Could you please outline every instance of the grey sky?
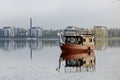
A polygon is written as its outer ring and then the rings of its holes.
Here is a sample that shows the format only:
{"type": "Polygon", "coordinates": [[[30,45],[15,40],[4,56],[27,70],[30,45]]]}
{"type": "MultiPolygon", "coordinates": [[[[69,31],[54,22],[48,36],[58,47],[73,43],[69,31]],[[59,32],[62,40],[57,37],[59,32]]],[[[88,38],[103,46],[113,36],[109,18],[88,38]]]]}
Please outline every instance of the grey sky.
{"type": "Polygon", "coordinates": [[[98,25],[107,26],[108,28],[113,27],[120,27],[120,1],[116,0],[0,0],[0,27],[6,26],[10,26],[19,27],[29,28],[29,18],[32,17],[33,19],[33,25],[43,27],[44,29],[49,28],[49,29],[51,28],[53,29],[58,28],[56,29],[64,28],[69,25],[72,25],[84,28],[83,27],[87,28],[92,27],[95,25],[98,25]]]}

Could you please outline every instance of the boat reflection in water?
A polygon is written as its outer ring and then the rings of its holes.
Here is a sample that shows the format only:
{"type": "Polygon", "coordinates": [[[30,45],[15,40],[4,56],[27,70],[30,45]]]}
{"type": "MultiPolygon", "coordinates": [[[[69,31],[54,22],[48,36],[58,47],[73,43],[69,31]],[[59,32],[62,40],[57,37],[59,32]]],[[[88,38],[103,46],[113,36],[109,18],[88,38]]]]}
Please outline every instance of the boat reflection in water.
{"type": "Polygon", "coordinates": [[[89,31],[83,30],[79,30],[78,28],[70,26],[68,26],[64,31],[64,35],[62,40],[62,36],[60,32],[58,35],[59,35],[60,43],[60,47],[62,51],[61,56],[60,54],[59,64],[59,68],[56,70],[60,70],[61,66],[61,62],[64,61],[65,63],[65,72],[67,67],[68,67],[72,68],[70,67],[76,67],[76,71],[81,71],[82,68],[85,68],[88,72],[89,68],[90,70],[94,70],[95,68],[95,56],[94,51],[95,39],[94,34],[90,33],[89,31]]]}
{"type": "Polygon", "coordinates": [[[56,70],[60,70],[59,71],[61,70],[59,69],[64,66],[65,70],[65,72],[68,71],[68,68],[71,72],[73,67],[74,70],[76,68],[75,72],[76,71],[83,71],[81,70],[92,71],[90,70],[94,71],[95,69],[96,62],[96,58],[94,52],[88,53],[83,53],[75,52],[77,53],[72,52],[66,53],[67,52],[62,52],[59,59],[59,68],[56,70]],[[66,63],[63,65],[62,62],[66,63]]]}

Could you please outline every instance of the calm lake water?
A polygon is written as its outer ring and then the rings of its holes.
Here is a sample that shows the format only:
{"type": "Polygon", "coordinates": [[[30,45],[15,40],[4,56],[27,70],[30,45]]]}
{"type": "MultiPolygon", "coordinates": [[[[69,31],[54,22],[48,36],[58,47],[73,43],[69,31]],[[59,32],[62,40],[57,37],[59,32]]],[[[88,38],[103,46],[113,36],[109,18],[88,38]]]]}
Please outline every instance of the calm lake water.
{"type": "Polygon", "coordinates": [[[25,69],[27,72],[23,74],[28,75],[31,69],[32,68],[23,69],[24,67],[28,66],[33,68],[33,70],[36,69],[36,70],[32,72],[34,73],[30,80],[52,80],[58,78],[60,78],[57,80],[87,80],[85,79],[94,80],[102,80],[100,79],[109,80],[116,80],[120,79],[120,40],[98,40],[96,43],[95,55],[96,57],[96,70],[91,72],[87,72],[85,71],[74,73],[76,72],[70,73],[65,73],[61,72],[61,73],[56,71],[56,67],[57,68],[59,63],[58,62],[61,51],[59,47],[59,43],[58,40],[41,40],[37,41],[0,41],[0,73],[0,79],[3,80],[9,80],[7,79],[16,80],[16,79],[23,80],[29,80],[29,77],[23,76],[22,76],[22,72],[19,71],[23,71],[24,73],[25,69]],[[20,79],[20,77],[17,78],[12,75],[15,75],[17,73],[14,71],[17,71],[18,75],[22,77],[20,79]],[[39,70],[43,70],[42,78],[38,76],[42,75],[41,74],[39,70]],[[46,77],[46,76],[51,77],[51,79],[47,78],[46,77]],[[11,73],[9,70],[10,68],[12,71],[11,73]],[[38,75],[37,77],[33,77],[36,75],[38,75]],[[22,70],[21,68],[18,67],[22,66],[22,70]],[[10,72],[9,74],[8,76],[8,72],[10,72]],[[48,73],[50,73],[51,74],[45,74],[48,73]],[[69,77],[74,76],[71,78],[69,77]],[[43,71],[46,71],[46,73],[45,72],[43,71]],[[12,76],[9,76],[10,75],[12,76]],[[77,77],[78,76],[80,77],[77,77]],[[5,77],[7,78],[4,78],[5,77]],[[93,77],[95,78],[92,78],[93,77]]]}

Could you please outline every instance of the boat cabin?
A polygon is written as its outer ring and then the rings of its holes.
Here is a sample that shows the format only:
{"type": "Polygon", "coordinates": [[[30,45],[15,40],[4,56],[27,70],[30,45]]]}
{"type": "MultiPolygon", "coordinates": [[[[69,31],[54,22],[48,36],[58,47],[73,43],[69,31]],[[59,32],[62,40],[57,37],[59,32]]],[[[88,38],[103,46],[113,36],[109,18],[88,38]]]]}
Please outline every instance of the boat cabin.
{"type": "Polygon", "coordinates": [[[79,30],[78,28],[70,26],[68,26],[64,31],[64,42],[66,43],[70,43],[82,45],[89,45],[90,46],[95,45],[95,38],[94,33],[93,35],[90,31],[86,30],[82,29],[84,30],[79,30]]]}
{"type": "Polygon", "coordinates": [[[89,45],[90,46],[95,45],[95,37],[93,35],[89,34],[85,35],[75,36],[64,36],[64,42],[67,43],[77,44],[82,45],[87,45],[85,46],[89,45]]]}

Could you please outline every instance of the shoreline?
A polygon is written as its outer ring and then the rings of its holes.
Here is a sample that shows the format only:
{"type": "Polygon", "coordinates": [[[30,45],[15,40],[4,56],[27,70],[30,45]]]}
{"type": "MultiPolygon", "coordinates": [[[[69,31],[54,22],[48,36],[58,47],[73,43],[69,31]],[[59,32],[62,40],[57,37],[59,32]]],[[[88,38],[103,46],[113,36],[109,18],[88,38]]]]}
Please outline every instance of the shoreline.
{"type": "Polygon", "coordinates": [[[50,38],[0,38],[0,41],[33,41],[46,40],[60,40],[57,38],[52,38],[54,37],[50,38]]]}
{"type": "MultiPolygon", "coordinates": [[[[0,38],[0,41],[33,41],[46,40],[58,40],[60,39],[56,37],[52,37],[46,38],[47,37],[37,38],[32,38],[28,37],[30,38],[0,38]]],[[[105,38],[107,37],[101,38],[103,37],[100,38],[96,37],[96,40],[120,40],[120,37],[111,37],[105,38]]]]}
{"type": "Polygon", "coordinates": [[[120,40],[120,37],[107,37],[101,38],[103,37],[99,38],[96,37],[96,40],[120,40]]]}

